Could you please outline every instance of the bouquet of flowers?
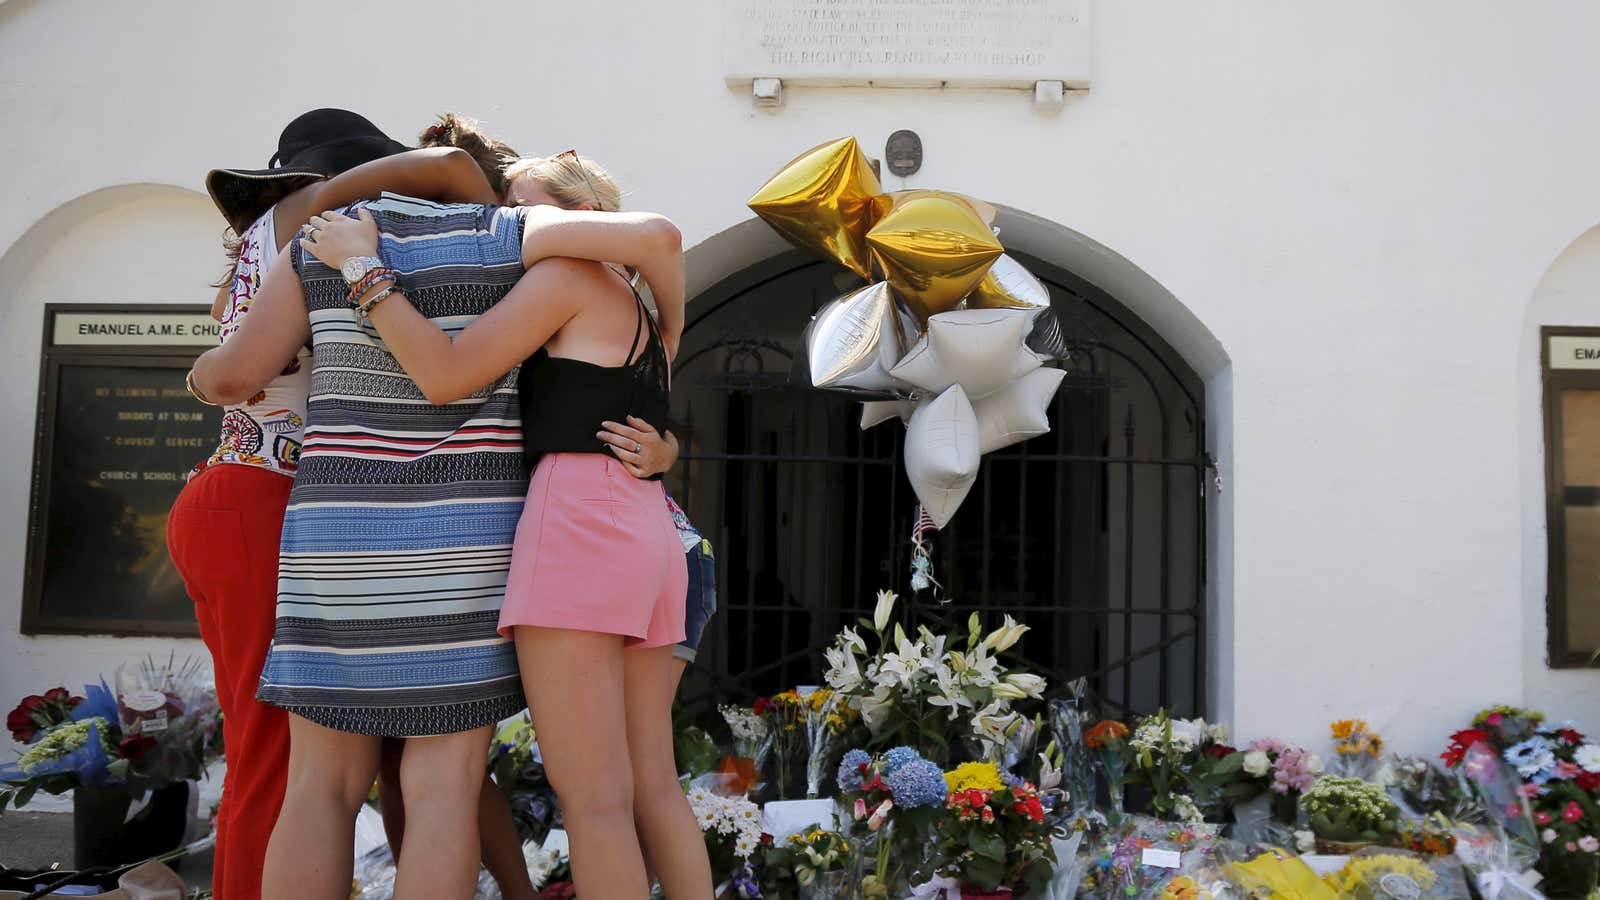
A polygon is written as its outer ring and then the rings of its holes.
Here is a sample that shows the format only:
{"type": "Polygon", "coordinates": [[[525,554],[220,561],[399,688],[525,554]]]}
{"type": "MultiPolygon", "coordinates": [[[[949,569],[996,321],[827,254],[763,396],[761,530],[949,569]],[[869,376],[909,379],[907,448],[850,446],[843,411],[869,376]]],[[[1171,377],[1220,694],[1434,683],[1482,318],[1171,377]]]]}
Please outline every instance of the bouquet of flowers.
{"type": "Polygon", "coordinates": [[[1336,844],[1370,844],[1391,841],[1399,828],[1399,809],[1380,786],[1355,778],[1328,776],[1320,779],[1302,795],[1301,806],[1323,852],[1337,853],[1341,848],[1336,844]]]}
{"type": "Polygon", "coordinates": [[[1398,850],[1367,849],[1358,852],[1337,872],[1326,877],[1327,883],[1339,892],[1339,896],[1356,900],[1391,900],[1395,898],[1463,898],[1469,895],[1460,864],[1452,858],[1424,857],[1398,850]]]}
{"type": "Polygon", "coordinates": [[[1201,719],[1172,719],[1164,711],[1142,719],[1122,746],[1127,756],[1124,780],[1149,792],[1148,811],[1157,818],[1195,823],[1220,820],[1223,788],[1238,776],[1243,764],[1242,755],[1226,744],[1227,734],[1225,726],[1208,724],[1201,719]]]}
{"type": "Polygon", "coordinates": [[[718,884],[728,880],[740,897],[757,897],[761,895],[751,859],[758,849],[770,843],[770,838],[763,833],[761,809],[743,796],[728,797],[697,787],[686,792],[691,808],[703,832],[711,862],[714,879],[718,884]]]}
{"type": "Polygon", "coordinates": [[[806,701],[797,690],[789,690],[756,702],[753,711],[765,721],[772,737],[772,755],[775,762],[774,788],[778,800],[790,799],[797,785],[797,774],[806,756],[806,701]]]}
{"type": "Polygon", "coordinates": [[[1050,701],[1048,705],[1049,720],[1060,765],[1060,779],[1065,790],[1070,818],[1074,821],[1094,821],[1099,817],[1094,808],[1097,791],[1093,749],[1087,743],[1086,732],[1093,727],[1094,719],[1087,698],[1087,680],[1081,677],[1066,684],[1068,696],[1050,701]]]}
{"type": "Polygon", "coordinates": [[[1600,866],[1600,746],[1588,740],[1572,723],[1548,724],[1541,713],[1512,707],[1496,707],[1482,711],[1474,720],[1473,727],[1457,732],[1442,757],[1446,765],[1465,767],[1472,747],[1482,744],[1489,746],[1517,773],[1542,845],[1538,869],[1551,896],[1586,896],[1595,890],[1600,866]]]}
{"type": "Polygon", "coordinates": [[[1097,881],[1104,889],[1103,896],[1160,897],[1169,889],[1178,896],[1199,897],[1201,892],[1213,893],[1209,885],[1221,877],[1219,869],[1223,861],[1214,856],[1218,843],[1218,826],[1163,821],[1136,815],[1128,820],[1120,836],[1110,840],[1101,854],[1097,881]]]}
{"type": "Polygon", "coordinates": [[[1276,739],[1268,738],[1254,741],[1243,750],[1236,776],[1223,786],[1223,796],[1232,806],[1235,825],[1234,837],[1247,843],[1262,841],[1282,843],[1286,833],[1297,822],[1299,797],[1323,772],[1324,764],[1320,757],[1302,748],[1288,745],[1276,739]]]}
{"type": "Polygon", "coordinates": [[[524,712],[500,725],[489,748],[488,766],[494,781],[509,802],[519,835],[525,843],[529,841],[542,845],[552,828],[559,824],[559,809],[555,793],[546,776],[528,713],[524,712]]]}
{"type": "Polygon", "coordinates": [[[1330,727],[1334,744],[1335,755],[1333,769],[1333,774],[1372,781],[1381,762],[1384,745],[1381,736],[1363,720],[1356,719],[1334,721],[1330,727]]]}
{"type": "Polygon", "coordinates": [[[898,623],[889,628],[897,597],[893,592],[881,591],[871,624],[877,646],[871,649],[855,628],[846,628],[825,652],[828,685],[859,712],[870,734],[868,746],[873,749],[907,742],[937,760],[947,760],[951,748],[969,740],[978,742],[985,756],[999,752],[1021,726],[1022,716],[1013,710],[1014,702],[1040,698],[1046,685],[1043,677],[1006,669],[997,656],[1017,643],[1029,629],[1007,616],[1001,628],[986,633],[976,613],[970,618],[965,642],[959,650],[950,639],[920,626],[914,641],[898,623]]]}
{"type": "Polygon", "coordinates": [[[118,668],[116,693],[102,680],[75,697],[62,687],[24,698],[8,716],[8,728],[27,748],[16,763],[0,765],[0,808],[25,806],[40,790],[56,795],[84,786],[126,785],[136,796],[172,783],[203,777],[206,761],[221,752],[220,716],[213,693],[199,684],[199,664],[191,661],[175,668],[170,660],[164,667],[148,662],[136,670],[118,668]]]}
{"type": "Polygon", "coordinates": [[[1322,879],[1302,860],[1283,851],[1274,849],[1256,854],[1250,858],[1237,860],[1226,865],[1224,871],[1230,883],[1242,892],[1242,896],[1282,898],[1286,900],[1339,900],[1339,895],[1335,889],[1322,879]]]}
{"type": "Polygon", "coordinates": [[[1448,752],[1470,798],[1452,822],[1456,854],[1474,878],[1479,894],[1487,900],[1510,900],[1514,898],[1543,898],[1531,885],[1542,876],[1532,868],[1538,862],[1542,846],[1518,775],[1487,742],[1475,741],[1469,745],[1448,752]]]}
{"type": "Polygon", "coordinates": [[[845,753],[836,776],[842,800],[856,825],[866,830],[856,843],[858,854],[856,865],[863,898],[901,897],[909,887],[912,875],[923,868],[931,829],[946,801],[947,787],[943,770],[908,746],[898,746],[876,757],[858,748],[845,753]]]}
{"type": "Polygon", "coordinates": [[[1084,743],[1093,755],[1093,761],[1107,781],[1109,798],[1108,817],[1110,826],[1120,825],[1124,812],[1123,792],[1128,758],[1132,754],[1126,742],[1131,734],[1130,729],[1120,721],[1107,719],[1095,724],[1084,732],[1084,743]]]}
{"type": "Polygon", "coordinates": [[[845,837],[837,832],[814,828],[808,831],[792,835],[784,841],[765,848],[762,852],[762,864],[758,869],[763,896],[798,896],[806,900],[843,900],[847,895],[851,847],[845,837]]]}
{"type": "Polygon", "coordinates": [[[806,750],[806,796],[811,799],[820,796],[822,784],[842,739],[859,716],[858,712],[846,702],[844,697],[828,689],[817,689],[804,695],[802,709],[806,750]]]}
{"type": "Polygon", "coordinates": [[[756,704],[760,710],[733,705],[721,705],[719,710],[730,731],[733,741],[733,753],[724,758],[716,770],[719,789],[722,793],[746,795],[760,782],[760,774],[773,747],[774,739],[769,718],[763,715],[771,701],[764,698],[756,704]]]}
{"type": "Polygon", "coordinates": [[[928,867],[936,874],[957,879],[963,892],[991,893],[1003,888],[1031,894],[1042,892],[1051,881],[1056,860],[1051,844],[1051,829],[1046,823],[1044,804],[1036,786],[1004,773],[993,763],[966,763],[943,775],[948,788],[943,814],[934,823],[935,836],[928,867]]]}

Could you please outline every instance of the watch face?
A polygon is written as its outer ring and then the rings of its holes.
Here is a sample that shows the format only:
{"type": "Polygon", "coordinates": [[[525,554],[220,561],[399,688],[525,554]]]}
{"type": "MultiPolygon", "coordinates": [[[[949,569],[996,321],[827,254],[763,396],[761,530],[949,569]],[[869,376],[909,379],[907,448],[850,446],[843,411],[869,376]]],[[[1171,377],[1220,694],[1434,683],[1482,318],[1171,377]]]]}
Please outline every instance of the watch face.
{"type": "Polygon", "coordinates": [[[368,266],[366,257],[351,257],[344,261],[341,268],[341,273],[347,282],[357,282],[367,273],[368,266]]]}

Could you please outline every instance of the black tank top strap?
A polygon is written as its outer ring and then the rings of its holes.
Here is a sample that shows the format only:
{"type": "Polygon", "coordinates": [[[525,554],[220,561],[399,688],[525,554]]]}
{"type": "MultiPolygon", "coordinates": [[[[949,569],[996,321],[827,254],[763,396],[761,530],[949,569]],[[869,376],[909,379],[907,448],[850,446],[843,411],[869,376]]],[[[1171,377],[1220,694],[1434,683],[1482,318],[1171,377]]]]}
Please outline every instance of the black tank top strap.
{"type": "Polygon", "coordinates": [[[639,340],[642,332],[650,318],[648,311],[641,296],[633,284],[629,282],[630,290],[635,298],[638,317],[636,321],[636,329],[632,337],[627,358],[624,364],[624,368],[633,366],[649,347],[649,343],[647,339],[645,347],[640,347],[639,340]]]}

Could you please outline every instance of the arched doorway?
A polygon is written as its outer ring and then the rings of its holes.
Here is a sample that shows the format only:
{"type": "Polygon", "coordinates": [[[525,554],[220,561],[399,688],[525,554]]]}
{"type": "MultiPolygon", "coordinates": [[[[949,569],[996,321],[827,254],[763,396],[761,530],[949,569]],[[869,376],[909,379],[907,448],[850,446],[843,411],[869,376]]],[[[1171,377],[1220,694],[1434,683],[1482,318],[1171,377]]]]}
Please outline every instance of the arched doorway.
{"type": "Polygon", "coordinates": [[[1073,350],[1052,412],[1052,433],[987,456],[978,481],[956,518],[934,540],[934,562],[949,603],[907,591],[914,496],[899,467],[902,428],[892,423],[862,432],[858,404],[844,397],[790,384],[788,374],[801,330],[817,308],[857,283],[836,267],[790,251],[730,275],[695,296],[675,370],[674,419],[686,442],[683,462],[669,481],[675,493],[716,547],[720,606],[681,699],[692,710],[819,681],[822,646],[870,611],[877,588],[895,588],[920,620],[956,625],[975,610],[994,621],[1007,612],[1033,629],[1012,651],[1055,683],[1084,674],[1103,699],[1126,710],[1191,715],[1205,712],[1206,451],[1204,383],[1176,352],[1122,303],[1069,271],[1016,252],[1049,287],[1073,350]]]}

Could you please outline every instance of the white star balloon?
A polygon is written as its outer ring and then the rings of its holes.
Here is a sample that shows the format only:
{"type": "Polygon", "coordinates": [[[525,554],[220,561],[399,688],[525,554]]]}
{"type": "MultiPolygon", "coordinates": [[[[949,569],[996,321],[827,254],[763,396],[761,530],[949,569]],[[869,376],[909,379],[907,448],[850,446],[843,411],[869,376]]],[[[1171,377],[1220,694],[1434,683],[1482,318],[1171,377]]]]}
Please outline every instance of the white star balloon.
{"type": "Polygon", "coordinates": [[[856,290],[825,305],[815,316],[806,336],[806,350],[812,385],[818,388],[861,392],[888,391],[897,387],[887,373],[900,359],[904,350],[904,339],[900,331],[901,317],[886,283],[878,283],[856,290]]]}
{"type": "Polygon", "coordinates": [[[959,310],[937,314],[930,318],[927,333],[888,372],[895,379],[929,394],[940,394],[954,384],[959,384],[969,398],[980,398],[1007,385],[1040,366],[1040,358],[1025,347],[1025,337],[1037,311],[1001,308],[997,309],[959,310]]]}
{"type": "Polygon", "coordinates": [[[1051,402],[1066,374],[1065,370],[1054,368],[1039,368],[1004,388],[978,400],[973,406],[978,424],[980,452],[985,454],[1050,431],[1048,413],[1051,402]]]}
{"type": "Polygon", "coordinates": [[[917,406],[916,402],[911,400],[871,400],[863,402],[860,429],[865,430],[887,421],[897,418],[904,423],[909,421],[917,406]]]}
{"type": "Polygon", "coordinates": [[[923,506],[937,527],[942,528],[948,523],[970,490],[978,473],[981,454],[977,416],[961,385],[954,385],[935,398],[921,404],[911,416],[906,436],[904,455],[906,474],[923,506]]]}

